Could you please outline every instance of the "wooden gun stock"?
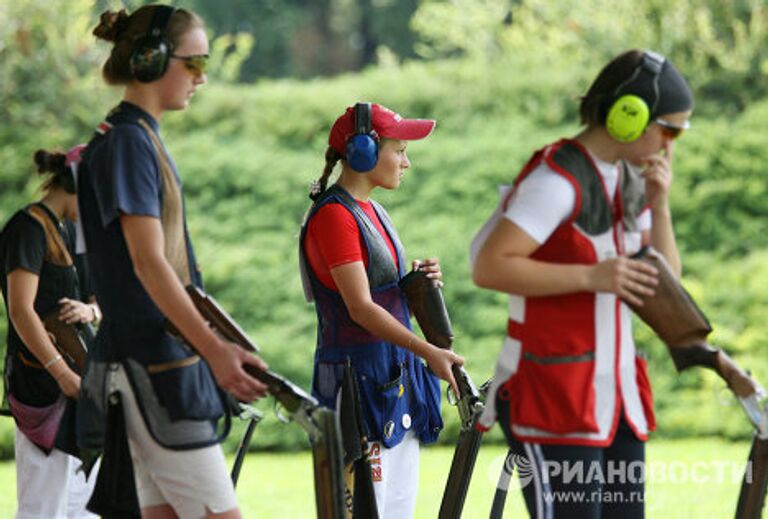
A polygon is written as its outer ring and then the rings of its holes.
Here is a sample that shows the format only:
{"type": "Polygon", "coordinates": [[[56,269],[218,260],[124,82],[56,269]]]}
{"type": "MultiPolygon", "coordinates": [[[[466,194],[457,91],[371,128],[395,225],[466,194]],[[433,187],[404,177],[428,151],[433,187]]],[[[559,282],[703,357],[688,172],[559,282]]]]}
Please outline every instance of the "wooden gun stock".
{"type": "Polygon", "coordinates": [[[86,364],[87,350],[86,339],[91,339],[93,334],[88,324],[67,324],[59,319],[59,309],[47,314],[43,321],[44,327],[52,337],[53,344],[70,365],[73,366],[78,374],[82,374],[86,364]]]}
{"type": "MultiPolygon", "coordinates": [[[[409,306],[413,313],[427,341],[434,345],[444,349],[452,349],[454,337],[446,305],[439,285],[436,281],[429,278],[423,271],[415,270],[410,272],[400,280],[399,286],[405,295],[409,306]]],[[[459,389],[459,401],[467,402],[471,400],[472,405],[479,401],[480,395],[474,383],[462,366],[452,365],[452,372],[459,389]]],[[[463,413],[471,410],[459,408],[462,415],[462,426],[468,426],[475,412],[463,413]]]]}
{"type": "Polygon", "coordinates": [[[658,282],[653,296],[645,297],[641,306],[627,303],[640,318],[653,329],[667,346],[676,368],[680,371],[696,365],[707,367],[717,372],[739,398],[745,398],[762,391],[759,385],[745,372],[734,363],[726,353],[708,344],[707,337],[712,330],[708,320],[672,272],[667,262],[659,252],[650,247],[645,247],[632,258],[654,266],[658,272],[658,282]]]}
{"type": "Polygon", "coordinates": [[[235,343],[247,350],[255,353],[259,353],[259,348],[247,335],[232,317],[211,297],[200,288],[193,285],[188,285],[186,289],[195,306],[204,318],[209,322],[210,326],[222,335],[225,339],[235,343]]]}
{"type": "Polygon", "coordinates": [[[707,367],[715,371],[726,383],[739,400],[757,432],[755,437],[740,494],[736,515],[736,519],[751,519],[760,517],[764,503],[768,473],[768,419],[765,409],[760,408],[759,401],[764,394],[763,389],[723,351],[708,344],[707,337],[712,330],[709,321],[674,275],[662,255],[650,247],[645,247],[631,258],[647,263],[658,270],[658,282],[653,296],[643,298],[643,306],[637,306],[627,303],[643,321],[653,329],[666,345],[678,371],[697,365],[707,367]]]}

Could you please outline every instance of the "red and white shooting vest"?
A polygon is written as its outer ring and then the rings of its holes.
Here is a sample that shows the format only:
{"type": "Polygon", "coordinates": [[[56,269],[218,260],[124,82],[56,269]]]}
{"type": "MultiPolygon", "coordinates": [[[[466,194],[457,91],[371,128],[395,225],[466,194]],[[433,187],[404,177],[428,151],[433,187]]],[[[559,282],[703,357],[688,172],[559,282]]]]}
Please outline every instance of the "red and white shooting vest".
{"type": "MultiPolygon", "coordinates": [[[[631,428],[643,441],[655,426],[651,392],[644,360],[637,356],[632,335],[631,310],[613,293],[581,292],[554,296],[536,297],[511,296],[507,336],[496,367],[495,382],[478,428],[487,429],[495,422],[496,397],[501,405],[509,405],[510,429],[518,440],[540,443],[606,446],[612,442],[622,409],[631,428]]],[[[609,258],[636,252],[642,243],[636,220],[644,205],[643,180],[623,164],[614,196],[609,197],[602,176],[587,151],[576,141],[562,140],[535,153],[516,180],[515,187],[537,167],[543,163],[570,182],[577,193],[573,212],[530,257],[541,261],[566,264],[595,264],[609,258]]],[[[504,212],[514,188],[502,203],[504,212]]]]}

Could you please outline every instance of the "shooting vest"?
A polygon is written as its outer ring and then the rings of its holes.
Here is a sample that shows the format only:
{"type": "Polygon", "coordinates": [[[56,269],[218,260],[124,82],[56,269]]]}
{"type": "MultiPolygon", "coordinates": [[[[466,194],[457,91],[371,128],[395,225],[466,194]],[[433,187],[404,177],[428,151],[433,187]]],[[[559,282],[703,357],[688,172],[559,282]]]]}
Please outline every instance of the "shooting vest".
{"type": "Polygon", "coordinates": [[[388,449],[401,442],[407,430],[413,430],[423,443],[435,442],[443,425],[440,415],[440,392],[438,379],[427,370],[422,360],[400,346],[383,341],[353,321],[340,294],[324,286],[314,274],[306,259],[303,246],[309,222],[319,209],[329,203],[340,203],[354,216],[370,259],[367,274],[373,301],[383,307],[407,328],[411,329],[410,314],[405,298],[398,285],[399,279],[405,274],[404,253],[401,242],[387,213],[378,203],[371,202],[396,251],[397,265],[393,263],[387,244],[367,215],[359,206],[352,196],[341,187],[334,185],[323,193],[309,212],[301,234],[301,259],[305,283],[309,285],[315,304],[318,320],[318,336],[312,387],[313,395],[326,407],[335,408],[343,376],[344,365],[350,361],[356,374],[367,439],[371,441],[381,441],[388,449]]]}
{"type": "MultiPolygon", "coordinates": [[[[81,414],[80,444],[90,448],[98,448],[103,440],[103,426],[106,403],[105,383],[111,362],[122,361],[137,397],[146,424],[153,438],[163,447],[181,450],[198,448],[217,443],[228,433],[230,422],[228,417],[219,431],[216,427],[218,420],[225,415],[224,399],[207,364],[184,343],[167,333],[163,319],[121,315],[116,318],[106,313],[95,342],[95,351],[101,348],[108,352],[107,359],[92,357],[83,377],[80,402],[81,414]]],[[[182,284],[202,285],[184,222],[184,207],[180,183],[171,160],[155,130],[135,108],[122,109],[122,105],[100,126],[85,152],[81,167],[80,204],[84,219],[91,218],[85,227],[95,227],[96,205],[100,197],[111,196],[110,192],[93,180],[99,175],[107,175],[106,165],[94,162],[93,154],[108,144],[113,125],[134,124],[142,128],[152,146],[157,163],[161,193],[160,221],[164,237],[164,255],[182,284]]]]}
{"type": "MultiPolygon", "coordinates": [[[[30,440],[47,453],[54,447],[57,434],[64,415],[66,403],[58,384],[24,343],[9,318],[8,337],[4,373],[5,387],[3,408],[8,407],[18,427],[30,440]]],[[[59,222],[56,216],[41,202],[29,205],[15,214],[4,231],[12,237],[11,227],[18,228],[22,221],[30,219],[40,226],[45,236],[45,252],[41,269],[38,273],[38,285],[33,307],[41,320],[49,313],[55,312],[62,297],[79,299],[77,271],[63,234],[68,232],[64,222],[59,222]]],[[[10,248],[19,244],[11,241],[4,245],[10,248]]]]}
{"type": "MultiPolygon", "coordinates": [[[[632,335],[630,309],[613,293],[580,292],[546,297],[511,297],[507,336],[497,367],[499,402],[488,406],[481,420],[482,427],[489,427],[493,422],[495,405],[509,405],[510,430],[519,440],[541,443],[605,446],[611,443],[618,423],[621,408],[630,426],[639,438],[646,439],[648,431],[654,427],[651,395],[644,360],[637,357],[632,335]]],[[[563,140],[536,152],[514,183],[515,188],[542,163],[569,181],[576,193],[573,212],[532,255],[532,259],[551,263],[591,265],[622,254],[635,252],[640,247],[640,234],[635,220],[644,207],[643,180],[623,163],[614,197],[609,196],[599,171],[586,150],[576,141],[563,140]]],[[[501,203],[505,211],[515,189],[501,203]]]]}

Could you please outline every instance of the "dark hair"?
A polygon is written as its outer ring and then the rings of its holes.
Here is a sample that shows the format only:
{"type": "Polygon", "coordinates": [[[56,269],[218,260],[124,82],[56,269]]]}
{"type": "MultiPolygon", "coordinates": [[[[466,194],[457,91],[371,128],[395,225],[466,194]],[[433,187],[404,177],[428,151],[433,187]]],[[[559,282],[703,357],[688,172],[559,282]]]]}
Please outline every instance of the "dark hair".
{"type": "Polygon", "coordinates": [[[59,152],[50,152],[39,148],[34,154],[34,161],[37,169],[37,173],[41,175],[50,175],[42,184],[41,189],[46,192],[54,188],[61,188],[69,192],[73,189],[71,169],[66,164],[66,154],[59,152]]]}
{"type": "Polygon", "coordinates": [[[309,196],[313,200],[317,200],[322,193],[326,190],[328,180],[333,170],[340,159],[342,159],[342,155],[332,147],[329,146],[326,151],[325,156],[325,166],[322,174],[317,181],[313,182],[311,191],[309,196]]]}
{"type": "Polygon", "coordinates": [[[617,56],[602,69],[589,88],[586,94],[581,97],[579,111],[581,123],[590,126],[603,126],[615,92],[623,82],[629,78],[641,62],[643,55],[643,50],[634,49],[625,52],[617,56]]]}
{"type": "MultiPolygon", "coordinates": [[[[158,5],[154,4],[141,7],[129,15],[124,9],[117,12],[109,10],[103,12],[100,16],[100,23],[92,32],[95,37],[114,43],[112,50],[102,69],[102,76],[109,85],[126,85],[134,79],[130,65],[130,59],[133,52],[134,41],[147,33],[158,5]]],[[[194,13],[185,9],[176,9],[170,19],[164,35],[172,47],[176,47],[185,33],[192,29],[205,27],[202,19],[194,13]]]]}

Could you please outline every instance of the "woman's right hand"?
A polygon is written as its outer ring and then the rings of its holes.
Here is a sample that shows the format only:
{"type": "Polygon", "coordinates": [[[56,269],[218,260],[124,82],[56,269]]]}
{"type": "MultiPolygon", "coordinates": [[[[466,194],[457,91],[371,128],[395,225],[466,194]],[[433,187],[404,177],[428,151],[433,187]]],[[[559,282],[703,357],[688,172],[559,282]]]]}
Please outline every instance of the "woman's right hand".
{"type": "Polygon", "coordinates": [[[211,368],[219,386],[243,402],[250,402],[266,396],[268,387],[264,383],[254,378],[244,370],[243,364],[251,364],[262,370],[266,370],[268,366],[261,358],[245,350],[233,343],[223,341],[217,354],[206,360],[211,368]]]}
{"type": "Polygon", "coordinates": [[[610,292],[615,294],[625,301],[637,306],[642,306],[644,297],[654,296],[654,287],[658,284],[657,270],[652,266],[640,261],[631,259],[625,256],[621,256],[600,262],[591,269],[590,284],[593,292],[610,292]]]}
{"type": "Polygon", "coordinates": [[[424,358],[433,373],[439,378],[446,381],[451,387],[455,395],[460,395],[459,390],[451,369],[454,364],[461,366],[464,364],[464,358],[449,350],[440,348],[431,344],[431,348],[428,354],[424,358]]]}

